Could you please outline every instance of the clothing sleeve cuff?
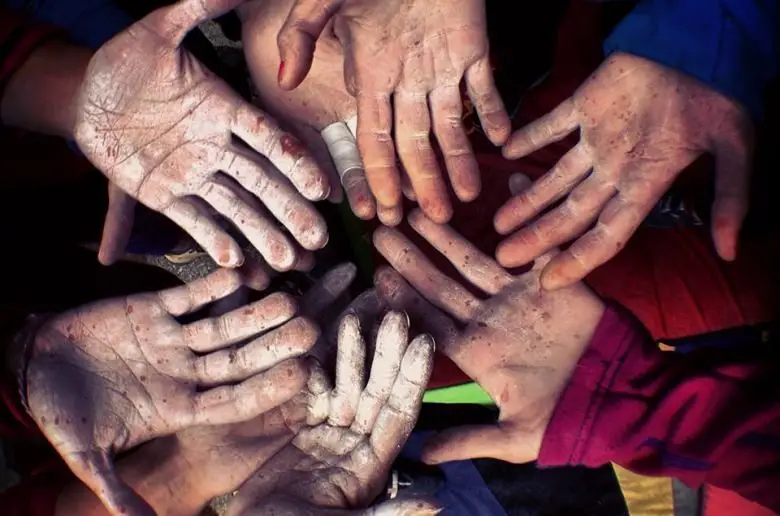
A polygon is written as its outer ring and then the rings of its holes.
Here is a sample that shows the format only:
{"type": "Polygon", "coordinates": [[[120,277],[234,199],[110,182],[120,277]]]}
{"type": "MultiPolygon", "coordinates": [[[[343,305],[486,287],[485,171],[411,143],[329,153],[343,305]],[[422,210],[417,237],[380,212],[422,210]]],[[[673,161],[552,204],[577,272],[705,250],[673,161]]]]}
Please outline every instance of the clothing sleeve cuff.
{"type": "Polygon", "coordinates": [[[645,338],[645,334],[632,317],[615,307],[608,306],[594,334],[591,344],[580,359],[566,389],[561,396],[544,436],[537,464],[542,467],[585,465],[591,467],[597,467],[609,462],[610,452],[609,443],[600,441],[593,433],[604,398],[617,377],[630,346],[638,345],[637,340],[645,338]]]}
{"type": "Polygon", "coordinates": [[[743,105],[757,121],[761,119],[764,90],[775,76],[777,69],[777,52],[773,24],[763,9],[776,9],[776,7],[758,7],[754,1],[741,0],[736,4],[730,1],[645,0],[620,23],[604,44],[605,53],[622,52],[635,55],[687,74],[743,105]]]}

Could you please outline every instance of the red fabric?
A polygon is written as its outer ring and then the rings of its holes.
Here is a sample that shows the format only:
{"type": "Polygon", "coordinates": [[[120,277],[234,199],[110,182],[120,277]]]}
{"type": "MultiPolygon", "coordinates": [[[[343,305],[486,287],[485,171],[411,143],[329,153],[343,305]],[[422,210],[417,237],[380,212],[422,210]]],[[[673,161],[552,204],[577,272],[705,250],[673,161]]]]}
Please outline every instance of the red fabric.
{"type": "Polygon", "coordinates": [[[62,490],[68,481],[72,481],[72,476],[68,470],[58,465],[51,464],[25,478],[23,482],[0,493],[0,505],[3,509],[3,516],[51,516],[55,514],[57,501],[62,490]]]}
{"type": "Polygon", "coordinates": [[[776,512],[771,510],[756,503],[745,499],[734,492],[722,489],[712,486],[705,486],[703,494],[703,510],[701,514],[703,516],[776,516],[776,512]]]}
{"type": "Polygon", "coordinates": [[[692,487],[705,483],[737,492],[740,496],[780,512],[780,464],[777,459],[780,449],[780,368],[776,349],[766,345],[747,350],[718,351],[709,350],[684,356],[661,352],[641,327],[629,316],[613,308],[608,308],[587,350],[578,363],[567,387],[559,401],[542,443],[539,459],[540,466],[600,466],[611,461],[643,475],[676,477],[692,487]]]}

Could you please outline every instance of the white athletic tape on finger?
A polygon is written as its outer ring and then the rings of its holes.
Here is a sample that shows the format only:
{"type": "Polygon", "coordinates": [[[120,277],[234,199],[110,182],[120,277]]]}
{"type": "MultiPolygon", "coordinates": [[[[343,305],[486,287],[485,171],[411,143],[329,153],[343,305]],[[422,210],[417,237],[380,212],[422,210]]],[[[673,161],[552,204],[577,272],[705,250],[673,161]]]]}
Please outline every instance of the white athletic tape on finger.
{"type": "Polygon", "coordinates": [[[358,148],[354,137],[347,125],[343,122],[336,122],[326,127],[321,131],[321,135],[326,144],[335,166],[343,183],[345,175],[350,171],[355,170],[363,171],[364,169],[358,148]]]}

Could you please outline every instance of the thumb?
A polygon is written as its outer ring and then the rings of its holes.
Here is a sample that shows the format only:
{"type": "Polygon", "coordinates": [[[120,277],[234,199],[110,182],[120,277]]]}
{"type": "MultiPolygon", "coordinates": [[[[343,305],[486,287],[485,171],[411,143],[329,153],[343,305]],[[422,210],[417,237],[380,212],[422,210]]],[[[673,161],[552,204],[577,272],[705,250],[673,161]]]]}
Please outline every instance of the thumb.
{"type": "Polygon", "coordinates": [[[510,457],[515,455],[512,448],[518,444],[510,442],[510,438],[506,431],[497,425],[469,425],[446,430],[431,437],[426,443],[422,451],[421,459],[424,463],[433,465],[451,461],[466,460],[476,458],[492,458],[514,462],[510,457]]]}
{"type": "Polygon", "coordinates": [[[428,499],[394,499],[369,508],[363,511],[357,512],[360,516],[434,516],[440,513],[444,509],[436,501],[428,499]]]}
{"type": "Polygon", "coordinates": [[[749,206],[751,166],[750,150],[745,146],[736,146],[730,143],[725,143],[715,148],[715,196],[712,208],[712,233],[715,246],[718,253],[724,260],[732,261],[736,258],[739,233],[749,206]]]}
{"type": "Polygon", "coordinates": [[[176,46],[178,46],[187,34],[203,22],[214,19],[234,9],[247,0],[180,0],[173,5],[155,10],[139,22],[149,27],[176,46]]]}
{"type": "Polygon", "coordinates": [[[98,256],[99,262],[104,265],[111,265],[121,258],[124,254],[132,232],[136,201],[113,183],[109,183],[108,190],[108,207],[104,223],[98,256]]]}
{"type": "Polygon", "coordinates": [[[277,38],[280,56],[280,62],[278,80],[280,87],[287,90],[292,90],[302,82],[310,70],[313,60],[316,42],[322,32],[329,21],[345,0],[297,0],[279,32],[277,38]]]}
{"type": "Polygon", "coordinates": [[[95,493],[110,513],[115,516],[155,516],[155,512],[147,502],[136,493],[119,477],[107,452],[103,450],[85,452],[66,457],[66,461],[75,475],[91,490],[95,493]]]}

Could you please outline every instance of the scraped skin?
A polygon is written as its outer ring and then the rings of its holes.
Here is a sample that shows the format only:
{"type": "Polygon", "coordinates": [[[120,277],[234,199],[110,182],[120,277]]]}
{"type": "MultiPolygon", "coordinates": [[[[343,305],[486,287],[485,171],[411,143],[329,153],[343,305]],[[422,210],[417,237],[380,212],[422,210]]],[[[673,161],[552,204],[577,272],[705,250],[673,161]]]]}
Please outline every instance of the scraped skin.
{"type": "Polygon", "coordinates": [[[243,486],[229,508],[228,515],[251,515],[360,514],[369,515],[436,514],[436,507],[425,501],[394,502],[371,509],[364,509],[380,492],[386,483],[388,471],[415,423],[431,371],[434,346],[431,337],[423,334],[408,344],[408,319],[404,313],[390,312],[384,318],[378,333],[373,365],[366,381],[365,361],[366,347],[358,315],[350,313],[340,321],[335,383],[331,382],[316,362],[312,361],[312,371],[308,384],[307,425],[300,430],[290,444],[278,453],[243,486]]]}
{"type": "Polygon", "coordinates": [[[272,294],[261,300],[218,317],[197,320],[183,326],[174,318],[190,313],[237,290],[242,284],[239,271],[223,269],[214,274],[174,289],[96,302],[57,316],[46,322],[36,333],[27,370],[27,394],[31,416],[77,477],[97,495],[112,514],[149,514],[149,508],[116,474],[112,456],[151,439],[173,433],[193,425],[217,425],[247,420],[272,409],[294,396],[306,383],[307,367],[298,358],[316,342],[319,328],[306,318],[295,318],[296,302],[286,294],[272,294]],[[237,349],[229,346],[246,340],[250,342],[237,349]]]}
{"type": "Polygon", "coordinates": [[[395,270],[385,267],[377,271],[375,279],[376,288],[387,304],[395,310],[406,310],[416,324],[433,334],[439,348],[466,373],[484,388],[501,410],[497,425],[456,428],[440,433],[428,443],[422,458],[429,463],[483,457],[490,457],[517,463],[533,461],[538,454],[546,426],[569,376],[588,343],[603,313],[604,305],[589,289],[580,283],[552,292],[543,291],[540,284],[540,273],[550,256],[539,259],[530,272],[514,277],[447,226],[436,224],[418,211],[409,216],[411,226],[454,265],[467,281],[484,292],[487,297],[483,300],[473,295],[462,285],[435,268],[419,249],[400,233],[391,228],[381,228],[374,234],[374,244],[395,270]]]}
{"type": "Polygon", "coordinates": [[[459,87],[463,79],[488,137],[496,145],[502,145],[509,135],[510,122],[493,80],[489,59],[484,0],[297,0],[278,35],[280,55],[279,84],[287,90],[299,86],[310,71],[319,37],[331,19],[334,32],[344,49],[346,84],[357,100],[358,125],[357,138],[371,190],[376,198],[379,218],[384,224],[395,225],[401,222],[402,178],[396,163],[396,149],[422,210],[437,222],[445,222],[453,215],[446,184],[439,169],[430,139],[432,131],[443,153],[452,188],[461,201],[473,200],[481,190],[479,171],[461,121],[462,107],[459,87]]]}
{"type": "Polygon", "coordinates": [[[576,282],[618,253],[680,172],[702,155],[710,152],[715,158],[715,198],[712,210],[712,234],[718,254],[725,260],[735,260],[739,231],[748,209],[752,151],[752,124],[746,111],[734,101],[681,73],[632,55],[617,53],[610,56],[594,74],[568,99],[551,112],[513,134],[504,148],[504,156],[511,159],[523,157],[578,130],[581,135],[580,142],[528,190],[510,200],[496,214],[495,227],[502,234],[511,235],[497,248],[497,260],[506,267],[520,266],[576,237],[573,245],[553,258],[542,275],[542,284],[547,289],[559,288],[576,282]],[[564,197],[563,203],[547,213],[541,212],[564,197]]]}
{"type": "MultiPolygon", "coordinates": [[[[183,0],[155,11],[105,44],[93,57],[85,77],[79,102],[75,132],[76,142],[91,162],[125,193],[173,220],[192,236],[221,267],[239,267],[244,258],[239,246],[209,215],[190,199],[199,197],[234,224],[260,252],[268,263],[277,270],[289,270],[297,260],[292,240],[276,225],[277,219],[304,249],[315,250],[327,243],[326,224],[309,201],[325,199],[329,193],[328,178],[295,138],[281,130],[273,119],[246,102],[179,45],[192,28],[235,7],[241,0],[221,0],[210,2],[183,0]],[[245,190],[259,199],[274,218],[263,216],[241,199],[238,190],[245,190]],[[236,136],[249,146],[234,144],[236,136]],[[230,179],[227,183],[216,179],[223,175],[230,179]]],[[[103,259],[110,262],[113,243],[107,241],[103,259]]],[[[115,211],[127,213],[122,202],[114,198],[115,211]]]]}

